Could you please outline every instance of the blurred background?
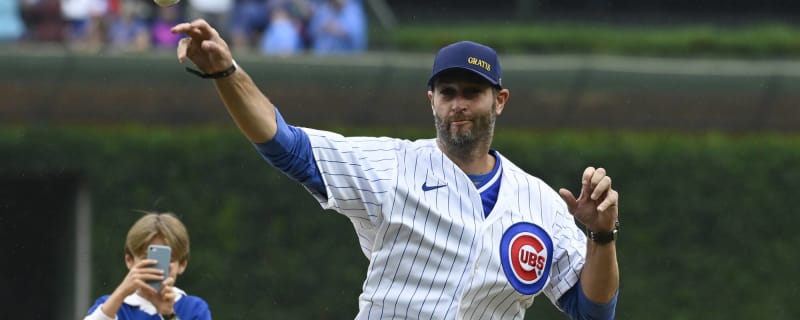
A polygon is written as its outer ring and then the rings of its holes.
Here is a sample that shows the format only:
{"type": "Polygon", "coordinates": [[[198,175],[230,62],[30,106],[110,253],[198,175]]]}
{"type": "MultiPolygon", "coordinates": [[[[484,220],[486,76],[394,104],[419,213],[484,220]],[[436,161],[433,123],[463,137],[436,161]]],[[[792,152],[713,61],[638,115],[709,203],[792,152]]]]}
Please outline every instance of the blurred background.
{"type": "MultiPolygon", "coordinates": [[[[504,85],[511,90],[510,103],[499,120],[494,146],[530,173],[557,187],[577,188],[583,167],[598,164],[608,168],[621,195],[621,230],[618,248],[622,277],[617,319],[799,319],[800,280],[797,276],[800,212],[795,206],[800,178],[800,2],[784,0],[743,1],[577,0],[454,1],[322,0],[184,0],[176,7],[160,8],[149,0],[0,0],[0,242],[6,257],[0,264],[3,319],[80,319],[99,296],[112,292],[127,273],[122,251],[127,230],[140,215],[136,209],[175,212],[189,228],[193,248],[188,271],[178,279],[177,286],[208,301],[215,319],[353,319],[367,263],[347,218],[321,210],[304,189],[267,165],[232,124],[211,83],[186,73],[173,54],[179,37],[168,32],[175,23],[203,17],[219,29],[238,60],[291,123],[353,135],[389,135],[412,139],[434,137],[425,85],[435,52],[442,46],[463,39],[492,45],[501,55],[504,85]]],[[[542,295],[528,311],[527,319],[566,319],[542,295]]]]}

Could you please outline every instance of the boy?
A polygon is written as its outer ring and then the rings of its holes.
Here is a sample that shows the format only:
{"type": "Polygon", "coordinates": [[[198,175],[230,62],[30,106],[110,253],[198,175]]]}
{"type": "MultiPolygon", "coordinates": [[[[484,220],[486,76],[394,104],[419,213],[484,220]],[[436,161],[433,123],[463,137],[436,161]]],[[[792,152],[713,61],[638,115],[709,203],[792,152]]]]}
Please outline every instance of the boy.
{"type": "Polygon", "coordinates": [[[126,320],[161,319],[166,320],[177,319],[186,320],[193,319],[210,320],[211,316],[207,303],[199,297],[191,296],[174,286],[177,276],[183,273],[187,268],[190,249],[189,235],[183,223],[172,213],[143,212],[145,213],[128,231],[124,249],[125,259],[129,272],[112,294],[100,297],[90,309],[84,320],[126,320]],[[172,251],[169,275],[163,275],[161,269],[151,268],[157,261],[147,258],[146,252],[149,245],[165,245],[171,247],[172,251]],[[162,290],[158,292],[146,282],[153,280],[162,280],[162,290]]]}

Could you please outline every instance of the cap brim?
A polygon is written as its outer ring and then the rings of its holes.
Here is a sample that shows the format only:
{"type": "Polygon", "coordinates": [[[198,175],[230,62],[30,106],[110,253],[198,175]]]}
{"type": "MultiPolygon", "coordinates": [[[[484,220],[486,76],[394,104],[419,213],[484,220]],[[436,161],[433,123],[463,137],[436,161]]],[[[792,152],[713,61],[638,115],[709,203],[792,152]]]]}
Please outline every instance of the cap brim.
{"type": "Polygon", "coordinates": [[[480,72],[470,68],[466,68],[462,66],[451,66],[453,67],[448,67],[438,71],[429,78],[428,83],[428,87],[432,87],[433,83],[438,76],[444,72],[450,71],[456,69],[460,69],[469,71],[481,77],[491,84],[491,85],[496,87],[502,89],[502,85],[498,83],[488,76],[480,72]]]}

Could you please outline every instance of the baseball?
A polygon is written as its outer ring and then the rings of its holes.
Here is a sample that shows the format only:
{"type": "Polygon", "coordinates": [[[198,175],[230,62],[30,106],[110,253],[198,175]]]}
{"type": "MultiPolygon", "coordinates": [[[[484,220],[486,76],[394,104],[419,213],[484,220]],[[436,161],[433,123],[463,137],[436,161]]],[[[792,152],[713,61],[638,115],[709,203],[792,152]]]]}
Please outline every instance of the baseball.
{"type": "Polygon", "coordinates": [[[154,0],[154,2],[158,5],[162,7],[167,7],[175,5],[181,1],[179,0],[154,0]]]}

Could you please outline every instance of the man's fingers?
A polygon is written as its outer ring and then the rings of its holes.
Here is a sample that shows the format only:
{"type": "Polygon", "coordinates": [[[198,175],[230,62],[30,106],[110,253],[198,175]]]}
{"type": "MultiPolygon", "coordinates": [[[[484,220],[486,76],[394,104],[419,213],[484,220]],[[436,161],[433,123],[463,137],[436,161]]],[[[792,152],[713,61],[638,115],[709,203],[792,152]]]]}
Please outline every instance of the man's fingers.
{"type": "Polygon", "coordinates": [[[585,169],[582,176],[581,181],[581,189],[580,194],[577,201],[583,201],[586,196],[590,195],[592,188],[591,180],[595,172],[595,168],[590,166],[585,169]]]}
{"type": "Polygon", "coordinates": [[[217,43],[213,41],[209,40],[206,40],[201,43],[201,48],[206,51],[213,54],[218,55],[222,54],[223,50],[221,46],[217,43]]]}
{"type": "Polygon", "coordinates": [[[582,178],[582,185],[581,196],[579,197],[579,201],[584,199],[584,195],[589,197],[592,201],[598,199],[611,188],[611,178],[606,175],[606,170],[603,168],[595,168],[590,166],[585,169],[582,178]]]}
{"type": "Polygon", "coordinates": [[[607,195],[603,201],[598,205],[597,210],[600,212],[602,212],[609,208],[613,206],[616,206],[618,202],[618,192],[612,189],[607,194],[607,195]]]}
{"type": "Polygon", "coordinates": [[[180,40],[177,47],[177,56],[179,60],[180,63],[183,63],[187,57],[188,53],[188,49],[191,44],[191,38],[187,37],[185,37],[180,40]]]}
{"type": "Polygon", "coordinates": [[[599,182],[597,182],[590,196],[592,200],[597,200],[605,193],[609,190],[611,189],[611,178],[608,176],[603,176],[605,177],[601,178],[599,182]]]}
{"type": "Polygon", "coordinates": [[[198,19],[188,23],[181,23],[176,25],[172,27],[171,32],[174,34],[181,33],[185,34],[190,37],[194,38],[203,39],[211,39],[219,36],[219,33],[204,20],[202,19],[198,19]]]}
{"type": "Polygon", "coordinates": [[[592,188],[596,188],[596,187],[601,180],[605,177],[606,177],[606,172],[604,168],[599,168],[595,169],[591,176],[590,181],[592,188]]]}
{"type": "Polygon", "coordinates": [[[219,37],[219,34],[215,28],[211,27],[209,23],[206,21],[202,19],[198,19],[194,21],[193,22],[193,26],[195,26],[198,30],[200,32],[205,36],[206,36],[210,39],[219,37]]]}
{"type": "Polygon", "coordinates": [[[186,22],[175,25],[170,29],[171,33],[176,34],[181,33],[185,33],[190,29],[192,28],[191,23],[186,22]]]}
{"type": "Polygon", "coordinates": [[[198,19],[190,22],[190,27],[184,33],[194,38],[207,39],[211,39],[219,36],[218,32],[212,27],[206,21],[202,19],[198,19]]]}
{"type": "Polygon", "coordinates": [[[584,171],[582,175],[582,185],[589,185],[596,169],[594,167],[588,166],[584,171]]]}
{"type": "Polygon", "coordinates": [[[568,209],[571,212],[569,213],[573,212],[577,205],[577,200],[572,193],[568,190],[564,188],[560,188],[562,189],[559,189],[559,194],[564,201],[566,202],[568,209]]]}

